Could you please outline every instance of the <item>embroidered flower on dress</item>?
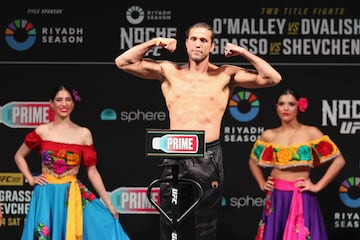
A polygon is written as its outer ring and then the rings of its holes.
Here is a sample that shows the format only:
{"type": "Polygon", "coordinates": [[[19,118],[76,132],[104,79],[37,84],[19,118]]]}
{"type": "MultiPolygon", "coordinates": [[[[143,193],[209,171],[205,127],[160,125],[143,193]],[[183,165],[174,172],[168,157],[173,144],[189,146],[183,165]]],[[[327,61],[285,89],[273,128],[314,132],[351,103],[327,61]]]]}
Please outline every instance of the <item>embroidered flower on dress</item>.
{"type": "Polygon", "coordinates": [[[300,112],[305,112],[308,106],[308,102],[307,98],[303,97],[301,97],[296,103],[299,108],[300,112]]]}
{"type": "Polygon", "coordinates": [[[310,161],[311,159],[311,151],[309,146],[300,146],[297,150],[298,156],[299,154],[299,159],[302,160],[310,161]]]}
{"type": "Polygon", "coordinates": [[[65,172],[67,169],[66,164],[61,158],[60,160],[56,160],[53,164],[53,168],[55,173],[57,174],[61,174],[65,172]]]}
{"type": "Polygon", "coordinates": [[[273,210],[273,208],[271,208],[271,202],[270,198],[271,198],[272,191],[267,191],[267,193],[265,199],[265,213],[268,217],[273,210]]]}
{"type": "Polygon", "coordinates": [[[258,231],[257,232],[255,238],[255,240],[263,240],[264,231],[265,227],[265,223],[263,223],[262,219],[259,223],[258,231]]]}
{"type": "Polygon", "coordinates": [[[68,170],[80,164],[80,156],[76,153],[75,153],[62,149],[55,153],[50,150],[41,152],[42,160],[43,164],[49,168],[47,169],[53,170],[53,172],[59,175],[64,173],[68,170]]]}
{"type": "Polygon", "coordinates": [[[67,157],[68,161],[68,164],[71,165],[78,165],[78,164],[80,160],[80,158],[78,154],[70,153],[69,153],[67,157]]]}
{"type": "MultiPolygon", "coordinates": [[[[265,213],[267,217],[269,216],[272,211],[273,213],[273,208],[271,208],[271,197],[272,191],[267,191],[265,198],[265,213]]],[[[263,219],[261,219],[258,225],[258,229],[255,238],[255,240],[263,240],[265,227],[266,224],[263,219]]]]}
{"type": "Polygon", "coordinates": [[[40,240],[50,240],[50,231],[49,227],[45,225],[42,223],[38,223],[38,225],[35,231],[34,236],[35,234],[35,239],[40,240]]]}
{"type": "Polygon", "coordinates": [[[51,156],[47,151],[43,151],[41,154],[42,161],[44,165],[48,166],[50,164],[51,160],[51,156]]]}
{"type": "MultiPolygon", "coordinates": [[[[83,183],[78,180],[77,181],[78,185],[79,185],[82,201],[82,206],[83,208],[86,207],[87,204],[96,198],[96,195],[89,190],[83,183]]],[[[67,194],[65,205],[68,205],[68,198],[69,194],[68,190],[66,196],[67,194]]]]}
{"type": "Polygon", "coordinates": [[[328,142],[324,141],[320,141],[315,147],[316,151],[322,155],[322,156],[326,156],[331,154],[332,153],[334,149],[332,145],[328,142]]]}
{"type": "Polygon", "coordinates": [[[262,151],[263,151],[264,147],[265,146],[258,144],[260,145],[258,145],[254,148],[253,152],[257,159],[260,159],[262,151]]]}
{"type": "Polygon", "coordinates": [[[283,163],[287,162],[291,160],[293,156],[292,152],[287,148],[282,148],[284,149],[280,149],[280,151],[276,153],[277,157],[277,158],[279,162],[283,162],[283,163]]]}
{"type": "Polygon", "coordinates": [[[58,158],[65,159],[67,155],[67,151],[63,149],[62,149],[58,151],[57,156],[58,158]]]}
{"type": "Polygon", "coordinates": [[[306,240],[310,240],[311,238],[310,232],[308,228],[309,227],[304,226],[306,227],[304,227],[305,231],[306,240]]]}
{"type": "Polygon", "coordinates": [[[79,182],[79,185],[81,193],[82,199],[82,204],[84,208],[89,202],[90,202],[96,198],[96,197],[83,183],[79,182]]]}
{"type": "Polygon", "coordinates": [[[274,151],[272,146],[271,145],[265,149],[262,156],[262,160],[267,161],[272,161],[273,159],[273,153],[274,151]]]}

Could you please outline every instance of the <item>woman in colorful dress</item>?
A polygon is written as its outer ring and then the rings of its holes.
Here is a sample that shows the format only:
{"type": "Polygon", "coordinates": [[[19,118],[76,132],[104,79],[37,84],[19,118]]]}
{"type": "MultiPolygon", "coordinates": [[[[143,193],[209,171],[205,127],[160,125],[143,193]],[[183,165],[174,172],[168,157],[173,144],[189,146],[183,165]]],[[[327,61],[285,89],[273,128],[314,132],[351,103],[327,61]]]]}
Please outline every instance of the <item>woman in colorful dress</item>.
{"type": "Polygon", "coordinates": [[[297,117],[300,112],[304,112],[309,104],[305,97],[299,97],[293,89],[285,89],[278,97],[276,105],[276,112],[282,123],[279,127],[265,130],[260,137],[254,144],[250,155],[249,164],[250,170],[261,190],[266,192],[265,202],[262,217],[259,223],[256,240],[327,240],[327,233],[317,198],[315,194],[325,188],[339,173],[345,164],[345,160],[337,146],[328,135],[324,135],[317,127],[302,124],[297,117]],[[318,181],[313,183],[310,177],[310,170],[328,163],[328,168],[318,181]],[[262,168],[272,168],[269,176],[265,179],[262,168]]]}
{"type": "Polygon", "coordinates": [[[101,239],[112,240],[128,240],[129,238],[118,220],[118,213],[112,204],[103,182],[102,178],[96,167],[97,157],[93,142],[92,134],[89,129],[78,125],[71,120],[71,114],[75,106],[75,102],[80,100],[78,93],[64,85],[60,85],[53,92],[50,99],[50,104],[55,116],[54,121],[40,125],[26,135],[24,141],[15,154],[14,159],[19,169],[24,175],[30,185],[34,187],[31,200],[21,238],[23,240],[39,239],[44,240],[97,240],[101,239]],[[41,157],[41,174],[34,176],[28,166],[26,157],[34,150],[38,151],[41,157]],[[84,166],[90,182],[100,198],[96,197],[77,177],[80,165],[84,166]]]}

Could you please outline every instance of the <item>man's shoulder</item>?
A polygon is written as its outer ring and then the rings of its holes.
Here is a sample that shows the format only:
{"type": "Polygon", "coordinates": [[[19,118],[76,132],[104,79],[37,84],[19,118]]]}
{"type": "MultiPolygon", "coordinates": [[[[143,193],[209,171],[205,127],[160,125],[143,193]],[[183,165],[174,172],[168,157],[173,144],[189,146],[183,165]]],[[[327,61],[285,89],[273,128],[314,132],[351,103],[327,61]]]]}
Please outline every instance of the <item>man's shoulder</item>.
{"type": "Polygon", "coordinates": [[[158,60],[159,63],[164,66],[175,67],[181,67],[183,64],[184,66],[184,64],[168,60],[158,60]]]}

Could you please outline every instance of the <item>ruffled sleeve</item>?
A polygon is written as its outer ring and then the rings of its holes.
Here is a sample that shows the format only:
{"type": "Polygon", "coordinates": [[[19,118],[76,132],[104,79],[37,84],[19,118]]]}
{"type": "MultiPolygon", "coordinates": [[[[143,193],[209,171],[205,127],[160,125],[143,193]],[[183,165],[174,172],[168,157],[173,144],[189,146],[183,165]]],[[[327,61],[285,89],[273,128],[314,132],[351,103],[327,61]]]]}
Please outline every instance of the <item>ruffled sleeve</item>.
{"type": "Polygon", "coordinates": [[[324,135],[323,137],[311,143],[314,157],[314,165],[316,166],[333,159],[342,153],[340,151],[334,142],[332,141],[328,135],[324,135]]]}
{"type": "Polygon", "coordinates": [[[254,160],[255,160],[258,165],[265,167],[274,167],[275,164],[276,166],[276,156],[274,152],[275,151],[272,145],[272,144],[262,141],[259,139],[257,139],[254,144],[251,150],[250,157],[254,160]]]}
{"type": "Polygon", "coordinates": [[[41,144],[42,140],[40,136],[33,130],[25,136],[24,142],[29,148],[34,150],[35,149],[40,149],[41,144]]]}
{"type": "Polygon", "coordinates": [[[330,139],[328,135],[325,135],[320,138],[305,142],[289,146],[282,146],[278,144],[274,144],[257,139],[252,148],[250,156],[259,166],[266,167],[273,167],[281,169],[300,166],[318,167],[324,163],[333,159],[342,153],[340,151],[334,142],[330,139]]]}
{"type": "Polygon", "coordinates": [[[89,146],[85,146],[83,150],[83,157],[82,164],[86,167],[94,165],[96,165],[97,161],[97,154],[95,150],[93,145],[89,146]]]}

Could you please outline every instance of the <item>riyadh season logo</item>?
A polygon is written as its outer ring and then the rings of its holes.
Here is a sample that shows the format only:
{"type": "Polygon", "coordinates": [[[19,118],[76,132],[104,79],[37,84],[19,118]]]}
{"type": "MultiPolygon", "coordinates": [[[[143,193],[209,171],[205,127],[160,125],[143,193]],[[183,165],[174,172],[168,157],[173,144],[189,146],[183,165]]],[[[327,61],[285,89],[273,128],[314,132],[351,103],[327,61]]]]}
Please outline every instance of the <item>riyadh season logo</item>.
{"type": "Polygon", "coordinates": [[[17,51],[23,51],[27,50],[33,46],[36,40],[36,30],[33,24],[27,20],[25,19],[17,19],[12,22],[8,24],[7,28],[5,30],[5,39],[8,45],[8,46],[17,51]]]}
{"type": "Polygon", "coordinates": [[[344,205],[351,208],[360,208],[360,177],[350,177],[344,180],[339,188],[339,196],[344,205]]]}
{"type": "MultiPolygon", "coordinates": [[[[260,110],[260,104],[259,100],[256,95],[251,92],[242,90],[235,90],[229,101],[228,105],[228,109],[230,113],[233,118],[240,122],[249,122],[255,118],[258,114],[260,110]]],[[[235,143],[242,142],[255,142],[259,137],[264,130],[264,127],[260,126],[240,126],[224,126],[223,132],[223,142],[235,143]]]]}
{"type": "Polygon", "coordinates": [[[161,20],[161,21],[166,20],[171,20],[171,12],[170,10],[158,9],[150,10],[146,10],[146,12],[139,6],[132,6],[127,9],[127,10],[125,15],[128,22],[134,25],[137,25],[143,22],[145,19],[149,21],[154,20],[156,21],[161,20]]]}
{"type": "MultiPolygon", "coordinates": [[[[127,9],[125,14],[126,20],[131,26],[129,27],[120,27],[119,38],[120,36],[120,50],[124,50],[133,47],[133,46],[156,37],[162,37],[175,38],[177,34],[177,27],[165,27],[160,24],[160,22],[171,20],[171,11],[164,9],[150,9],[144,10],[142,7],[133,5],[135,6],[131,6],[127,9]],[[155,23],[151,21],[156,21],[155,23]]],[[[161,47],[156,47],[149,50],[146,54],[146,56],[158,57],[161,56],[161,47]]]]}
{"type": "Polygon", "coordinates": [[[248,122],[254,119],[258,114],[260,110],[260,103],[256,95],[248,91],[235,91],[229,101],[228,108],[230,113],[233,118],[240,122],[248,122]]]}
{"type": "Polygon", "coordinates": [[[128,22],[135,25],[139,24],[144,20],[145,16],[144,10],[141,7],[137,6],[131,6],[126,12],[126,18],[128,22]]]}

